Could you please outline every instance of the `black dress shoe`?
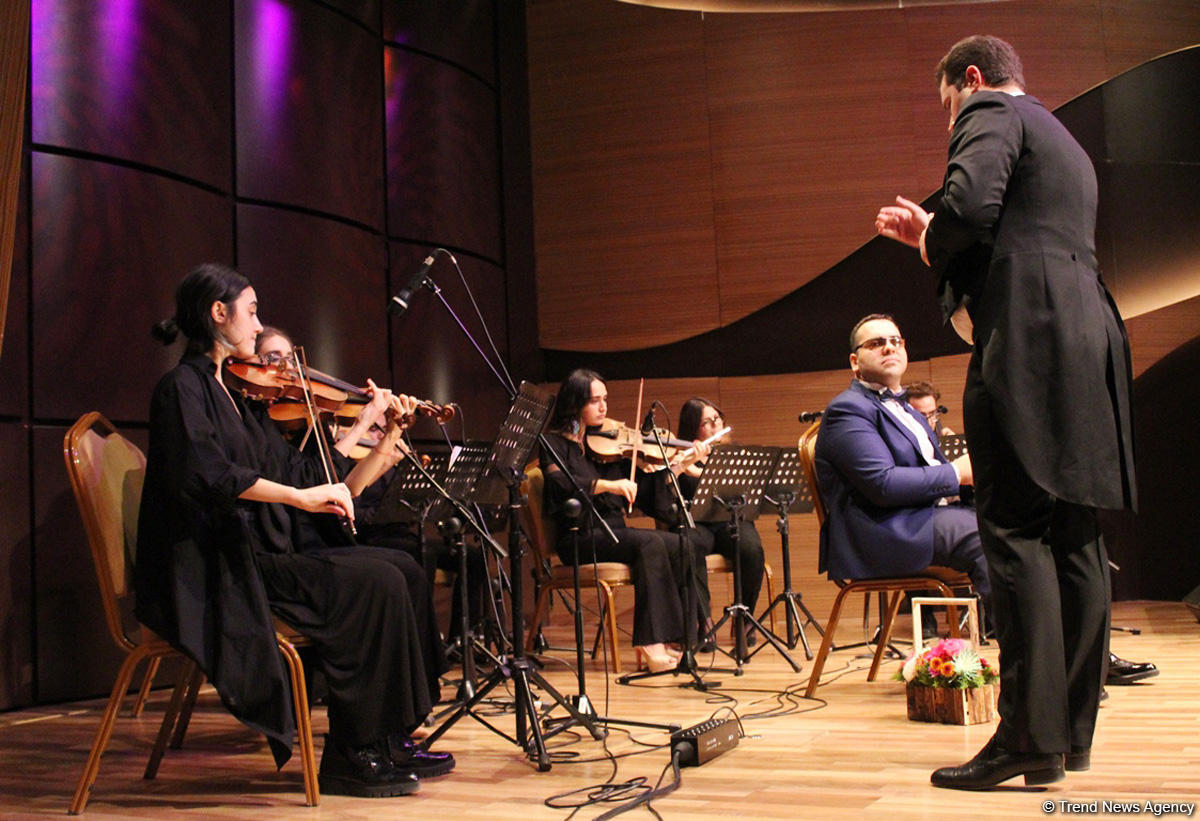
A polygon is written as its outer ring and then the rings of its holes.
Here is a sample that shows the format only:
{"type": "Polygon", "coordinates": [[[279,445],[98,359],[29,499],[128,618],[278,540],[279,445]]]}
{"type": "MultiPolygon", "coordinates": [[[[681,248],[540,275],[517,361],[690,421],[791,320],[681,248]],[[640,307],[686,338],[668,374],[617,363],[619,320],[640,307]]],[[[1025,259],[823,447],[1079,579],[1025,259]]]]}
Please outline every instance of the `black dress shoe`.
{"type": "Polygon", "coordinates": [[[1109,668],[1106,680],[1106,685],[1127,685],[1137,681],[1156,676],[1160,673],[1155,665],[1149,662],[1141,663],[1133,662],[1119,658],[1114,654],[1110,652],[1109,663],[1109,668]]]}
{"type": "Polygon", "coordinates": [[[1064,769],[1068,771],[1086,771],[1090,769],[1090,747],[1085,748],[1072,745],[1071,752],[1066,753],[1064,757],[1064,769]]]}
{"type": "Polygon", "coordinates": [[[931,783],[938,787],[969,790],[980,790],[989,789],[1019,775],[1024,775],[1025,785],[1036,785],[1052,783],[1064,779],[1063,754],[1023,753],[1006,751],[992,738],[975,757],[961,766],[940,768],[931,775],[931,783]]]}
{"type": "Polygon", "coordinates": [[[355,749],[345,747],[327,734],[318,777],[319,788],[321,793],[373,798],[414,794],[419,790],[420,783],[416,774],[411,771],[400,770],[393,764],[383,743],[378,743],[355,749]]]}
{"type": "Polygon", "coordinates": [[[387,741],[390,758],[395,767],[400,770],[413,772],[420,778],[434,777],[446,774],[453,770],[456,763],[452,754],[444,752],[435,752],[424,749],[407,734],[395,733],[389,736],[387,741]]]}

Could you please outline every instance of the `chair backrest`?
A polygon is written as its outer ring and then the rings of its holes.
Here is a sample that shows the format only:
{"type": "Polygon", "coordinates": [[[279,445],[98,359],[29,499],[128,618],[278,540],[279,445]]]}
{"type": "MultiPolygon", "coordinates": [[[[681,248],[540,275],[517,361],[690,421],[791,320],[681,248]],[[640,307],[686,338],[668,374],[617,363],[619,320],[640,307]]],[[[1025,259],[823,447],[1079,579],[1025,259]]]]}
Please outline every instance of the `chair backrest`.
{"type": "Polygon", "coordinates": [[[64,457],[68,475],[86,531],[110,633],[119,645],[131,650],[136,643],[129,637],[123,616],[130,608],[121,604],[132,597],[132,569],[135,556],[137,523],[147,459],[139,448],[117,432],[114,426],[98,412],[89,412],[81,417],[67,432],[64,438],[64,457]]]}
{"type": "Polygon", "coordinates": [[[798,451],[801,468],[811,492],[815,511],[819,525],[823,525],[827,517],[827,508],[822,496],[817,479],[815,467],[815,450],[818,432],[821,424],[819,420],[811,425],[798,439],[798,451]]]}
{"type": "Polygon", "coordinates": [[[536,566],[540,571],[559,563],[553,546],[554,535],[552,522],[547,521],[544,515],[544,477],[540,468],[535,465],[526,468],[524,487],[526,502],[521,511],[521,524],[536,555],[536,566]]]}

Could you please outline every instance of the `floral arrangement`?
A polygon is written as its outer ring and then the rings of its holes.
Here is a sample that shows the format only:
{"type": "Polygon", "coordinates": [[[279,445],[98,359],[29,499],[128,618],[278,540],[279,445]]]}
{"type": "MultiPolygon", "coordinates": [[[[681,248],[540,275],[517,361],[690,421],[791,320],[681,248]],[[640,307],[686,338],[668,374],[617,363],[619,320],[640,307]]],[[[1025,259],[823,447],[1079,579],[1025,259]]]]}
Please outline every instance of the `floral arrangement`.
{"type": "Polygon", "coordinates": [[[1000,674],[981,657],[970,643],[963,639],[947,638],[940,641],[920,654],[913,654],[905,662],[902,668],[893,676],[893,680],[902,680],[915,686],[964,690],[983,686],[997,681],[1000,674]]]}

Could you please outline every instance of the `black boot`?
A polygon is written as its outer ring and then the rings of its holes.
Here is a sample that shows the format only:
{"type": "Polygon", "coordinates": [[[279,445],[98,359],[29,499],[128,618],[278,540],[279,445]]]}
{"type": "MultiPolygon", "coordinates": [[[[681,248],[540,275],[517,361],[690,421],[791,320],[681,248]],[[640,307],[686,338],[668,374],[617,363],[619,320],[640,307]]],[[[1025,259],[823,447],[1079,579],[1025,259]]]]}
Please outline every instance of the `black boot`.
{"type": "Polygon", "coordinates": [[[415,772],[398,769],[389,757],[384,743],[380,742],[355,749],[346,747],[327,734],[318,777],[321,793],[373,798],[414,794],[419,790],[419,780],[415,772]]]}
{"type": "Polygon", "coordinates": [[[393,764],[400,770],[413,772],[420,778],[434,777],[446,774],[453,770],[456,763],[452,754],[443,752],[433,752],[425,749],[408,735],[403,733],[394,733],[388,736],[387,743],[389,755],[393,764]]]}
{"type": "Polygon", "coordinates": [[[940,768],[931,775],[931,783],[937,787],[972,790],[989,789],[1019,775],[1023,775],[1027,785],[1037,785],[1055,782],[1064,779],[1063,755],[1059,753],[1027,753],[1007,751],[997,743],[994,736],[973,759],[960,766],[940,768]]]}

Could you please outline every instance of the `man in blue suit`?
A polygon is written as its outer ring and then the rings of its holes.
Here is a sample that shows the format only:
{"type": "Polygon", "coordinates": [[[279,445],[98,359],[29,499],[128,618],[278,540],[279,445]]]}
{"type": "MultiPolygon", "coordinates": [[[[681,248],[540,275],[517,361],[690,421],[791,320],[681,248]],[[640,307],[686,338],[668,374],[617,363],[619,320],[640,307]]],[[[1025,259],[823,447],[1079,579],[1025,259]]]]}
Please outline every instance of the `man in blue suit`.
{"type": "Polygon", "coordinates": [[[820,568],[836,578],[851,579],[908,575],[936,564],[966,572],[986,604],[991,589],[974,510],[945,502],[959,494],[960,485],[973,484],[972,468],[966,455],[948,462],[925,418],[904,401],[900,385],[908,363],[904,339],[891,316],[875,313],[860,320],[851,332],[849,362],[855,378],[825,409],[814,456],[818,481],[829,512],[820,537],[820,568]]]}

